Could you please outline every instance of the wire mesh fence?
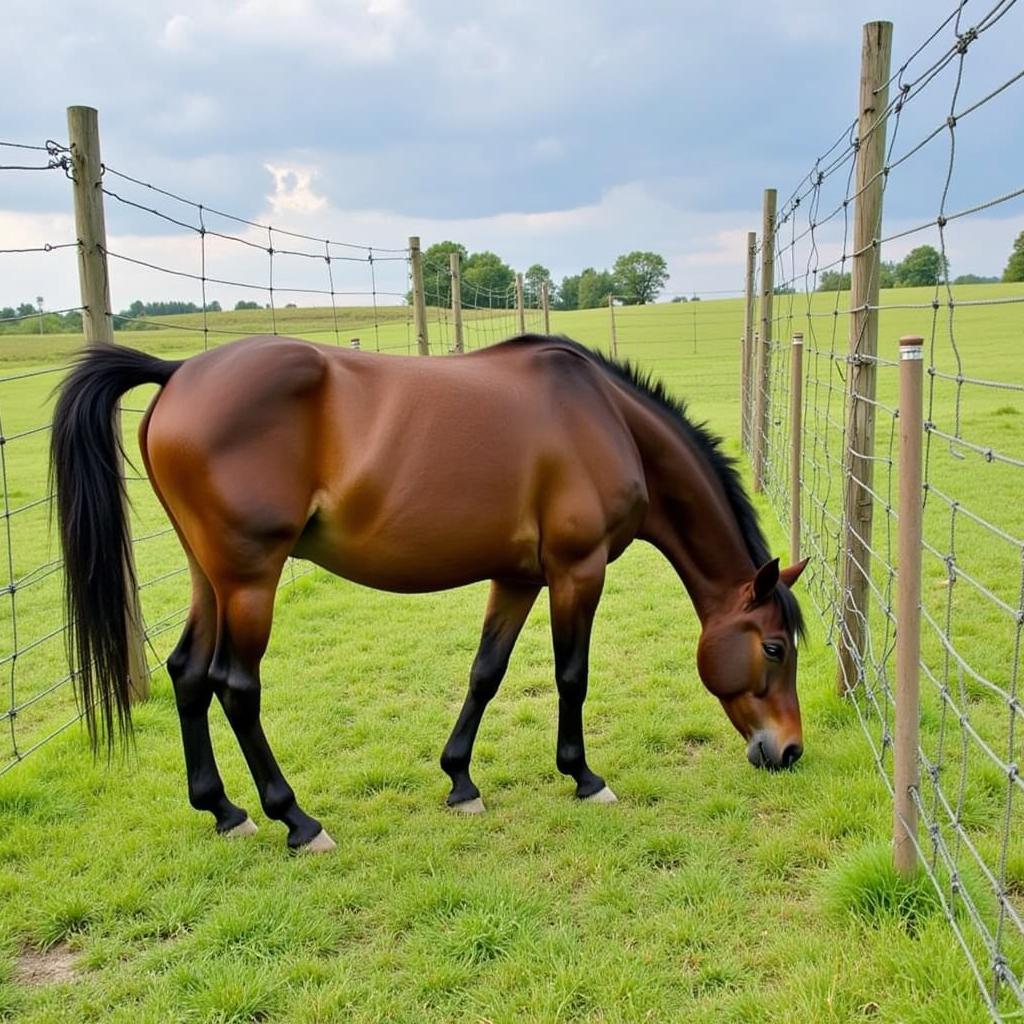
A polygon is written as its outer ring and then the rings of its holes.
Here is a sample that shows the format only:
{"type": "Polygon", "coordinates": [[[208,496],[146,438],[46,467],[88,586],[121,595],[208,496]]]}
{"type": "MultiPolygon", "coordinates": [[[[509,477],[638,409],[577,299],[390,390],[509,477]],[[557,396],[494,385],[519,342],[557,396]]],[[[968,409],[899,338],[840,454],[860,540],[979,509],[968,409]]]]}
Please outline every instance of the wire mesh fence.
{"type": "MultiPolygon", "coordinates": [[[[160,355],[181,358],[243,336],[260,333],[289,334],[338,345],[353,345],[385,352],[412,352],[411,312],[405,302],[409,278],[407,249],[338,242],[261,223],[206,206],[109,166],[103,168],[101,185],[112,244],[104,249],[111,278],[118,280],[130,266],[134,284],[141,292],[191,295],[194,313],[165,319],[139,302],[125,310],[110,309],[119,342],[160,355]],[[246,296],[234,311],[221,312],[216,297],[226,291],[246,296]]],[[[82,306],[50,311],[38,303],[0,311],[0,485],[3,493],[2,610],[0,614],[0,666],[4,675],[0,717],[0,776],[81,719],[65,649],[67,630],[63,618],[63,573],[55,531],[51,531],[51,495],[48,466],[52,393],[82,345],[82,306]]],[[[189,580],[179,541],[139,467],[126,466],[126,486],[132,509],[133,546],[150,667],[163,665],[188,614],[189,580]]],[[[39,145],[0,142],[0,177],[15,184],[28,174],[44,174],[54,190],[49,209],[71,209],[69,178],[74,174],[67,144],[49,142],[39,145]]],[[[82,243],[68,214],[63,235],[38,239],[16,221],[0,244],[0,261],[17,261],[18,279],[30,281],[37,261],[59,262],[62,274],[74,281],[82,243]]],[[[127,395],[121,409],[125,438],[135,432],[154,388],[142,388],[127,395]]],[[[290,560],[281,579],[284,586],[310,570],[308,564],[290,560]]]]}
{"type": "Polygon", "coordinates": [[[869,122],[849,124],[780,206],[771,240],[777,272],[766,375],[756,381],[766,400],[764,488],[784,522],[790,519],[789,359],[794,331],[805,335],[800,516],[805,555],[811,555],[807,586],[839,657],[840,683],[856,709],[880,774],[893,792],[897,559],[898,337],[912,333],[925,337],[923,525],[918,783],[910,793],[920,819],[919,862],[930,878],[994,1020],[1016,1019],[1024,1010],[1024,788],[1019,769],[1022,749],[1021,640],[1024,623],[1024,439],[1024,364],[1022,360],[1024,283],[972,284],[953,281],[950,255],[965,251],[964,237],[981,217],[1000,219],[1008,252],[1024,208],[1020,167],[1009,163],[987,176],[987,192],[977,195],[977,176],[956,173],[972,162],[986,159],[993,125],[1015,116],[1010,99],[1024,84],[1024,68],[1000,66],[985,47],[994,35],[1022,30],[1013,1],[992,4],[970,25],[962,2],[874,91],[878,106],[869,122]],[[931,208],[904,223],[877,216],[859,245],[854,221],[871,186],[905,209],[907,194],[931,208]],[[899,265],[883,262],[890,251],[923,261],[925,245],[933,250],[930,284],[893,280],[899,265]],[[857,166],[875,133],[885,154],[879,167],[857,174],[857,166]],[[858,299],[858,275],[872,274],[877,301],[858,299]],[[863,343],[865,318],[876,318],[879,350],[863,343]]]}

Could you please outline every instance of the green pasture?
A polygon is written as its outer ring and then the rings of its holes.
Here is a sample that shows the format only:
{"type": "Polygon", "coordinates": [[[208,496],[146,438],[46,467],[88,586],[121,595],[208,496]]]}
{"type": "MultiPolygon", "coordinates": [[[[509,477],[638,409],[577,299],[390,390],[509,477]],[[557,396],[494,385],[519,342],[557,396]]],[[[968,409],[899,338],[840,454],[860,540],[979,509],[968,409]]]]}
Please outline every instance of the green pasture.
{"type": "MultiPolygon", "coordinates": [[[[77,724],[0,777],[0,1019],[37,1022],[433,1021],[978,1022],[988,1020],[977,985],[928,884],[899,882],[887,866],[891,807],[853,706],[835,697],[835,657],[811,601],[805,598],[811,634],[799,668],[806,754],[794,772],[772,775],[749,768],[740,739],[695,675],[696,618],[680,584],[658,553],[638,544],[611,568],[596,628],[586,715],[589,760],[620,796],[613,808],[577,804],[554,764],[555,697],[546,608],[540,600],[522,635],[503,687],[484,719],[473,764],[489,812],[471,821],[444,810],[447,781],[436,762],[458,711],[479,633],[486,584],[442,594],[406,597],[377,593],[296,564],[282,590],[263,675],[265,729],[304,806],[331,830],[339,850],[324,858],[288,857],[282,828],[263,819],[241,756],[219,712],[213,713],[214,741],[229,793],[261,826],[253,839],[225,842],[187,802],[173,696],[164,670],[155,673],[152,700],[137,709],[137,741],[128,756],[94,762],[77,724]],[[70,972],[46,983],[25,975],[28,956],[62,958],[70,972]]],[[[55,539],[49,535],[45,454],[51,390],[80,341],[73,336],[0,336],[0,416],[4,438],[5,565],[17,586],[0,604],[0,655],[20,650],[3,668],[0,709],[42,693],[65,674],[55,539]]],[[[616,309],[618,352],[661,375],[738,457],[740,301],[616,309]]],[[[155,665],[174,644],[188,594],[181,554],[145,481],[131,480],[140,576],[155,665]]],[[[1019,304],[958,308],[954,326],[966,373],[986,380],[1024,381],[1019,304]]],[[[1024,534],[1024,511],[1010,466],[933,451],[935,482],[1015,538],[1024,534]]],[[[400,353],[416,348],[406,309],[337,311],[278,310],[278,332],[400,353]]],[[[952,600],[957,643],[980,672],[1006,684],[1014,661],[1006,615],[957,583],[952,600]]],[[[174,318],[167,329],[126,333],[118,340],[171,357],[272,326],[260,311],[202,316],[174,318]]],[[[1021,458],[1024,396],[976,388],[963,394],[962,433],[1021,458]]],[[[962,803],[972,837],[987,859],[998,856],[1006,783],[972,762],[962,803]]],[[[1012,606],[1015,602],[1012,547],[979,528],[958,547],[981,582],[1012,606]]],[[[14,723],[18,750],[25,750],[71,719],[74,702],[63,685],[21,711],[14,723]]],[[[606,350],[610,342],[608,310],[552,314],[552,328],[606,350]]],[[[1007,712],[969,680],[963,683],[977,729],[1007,745],[1007,712]]],[[[931,332],[931,310],[883,313],[882,353],[893,359],[899,334],[931,332]]],[[[1014,900],[1024,897],[1024,833],[1017,802],[1005,880],[1014,900]]],[[[516,330],[510,313],[480,313],[467,330],[467,345],[485,344],[516,330]]],[[[128,453],[138,464],[131,432],[149,395],[142,389],[124,400],[128,453]]],[[[785,557],[787,537],[767,499],[758,502],[775,550],[785,557]]],[[[926,564],[926,592],[946,615],[945,573],[926,564]]],[[[450,318],[434,309],[430,327],[437,348],[451,347],[450,318]]],[[[0,771],[12,762],[11,722],[0,722],[0,771]]],[[[960,298],[1009,296],[1008,285],[957,289],[960,298]]],[[[881,368],[878,400],[893,402],[893,369],[881,368]]],[[[932,407],[949,423],[956,395],[941,391],[932,407]]],[[[966,870],[963,883],[983,897],[984,881],[966,870]]],[[[1011,943],[1005,953],[1020,974],[1023,952],[1011,943]]],[[[836,297],[819,296],[812,311],[828,312],[836,297]]],[[[784,416],[775,408],[772,431],[784,437],[784,416]]],[[[941,724],[931,705],[925,733],[941,724]]],[[[940,318],[935,343],[950,346],[940,318]]]]}

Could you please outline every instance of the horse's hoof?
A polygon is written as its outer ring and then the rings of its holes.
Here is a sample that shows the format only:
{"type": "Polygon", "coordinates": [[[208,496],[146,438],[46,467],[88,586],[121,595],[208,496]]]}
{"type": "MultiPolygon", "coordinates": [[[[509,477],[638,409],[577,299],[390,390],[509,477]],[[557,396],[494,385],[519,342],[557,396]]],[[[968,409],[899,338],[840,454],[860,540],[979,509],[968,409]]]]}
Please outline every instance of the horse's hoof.
{"type": "Polygon", "coordinates": [[[322,829],[311,841],[297,848],[296,852],[302,854],[318,854],[327,853],[336,849],[336,844],[326,831],[322,829]]]}
{"type": "Polygon", "coordinates": [[[601,790],[596,793],[584,798],[584,801],[597,804],[612,804],[617,803],[617,798],[613,791],[606,785],[601,790]]]}
{"type": "Polygon", "coordinates": [[[463,814],[476,815],[484,813],[486,809],[481,797],[477,797],[472,799],[449,805],[452,810],[463,814]]]}
{"type": "Polygon", "coordinates": [[[219,834],[226,838],[238,838],[251,836],[257,832],[258,828],[251,818],[247,816],[243,822],[219,834]]]}

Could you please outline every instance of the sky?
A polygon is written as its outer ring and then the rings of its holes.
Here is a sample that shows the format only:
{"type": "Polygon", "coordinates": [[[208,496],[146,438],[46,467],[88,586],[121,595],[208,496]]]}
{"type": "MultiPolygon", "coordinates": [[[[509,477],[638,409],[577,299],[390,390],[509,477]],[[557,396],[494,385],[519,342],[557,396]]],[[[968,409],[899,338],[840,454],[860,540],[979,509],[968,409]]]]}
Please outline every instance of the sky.
{"type": "MultiPolygon", "coordinates": [[[[619,254],[642,248],[663,254],[672,273],[664,296],[742,289],[747,231],[760,231],[762,190],[774,186],[782,202],[856,117],[862,22],[880,18],[894,22],[894,72],[943,23],[956,0],[848,3],[837,0],[636,0],[492,0],[486,4],[454,0],[162,0],[101,2],[2,0],[6,58],[0,67],[0,140],[26,143],[66,139],[66,106],[79,103],[99,109],[104,162],[110,167],[237,217],[322,238],[399,249],[410,235],[495,251],[519,271],[539,261],[558,279],[586,267],[609,268],[619,254]]],[[[889,176],[884,233],[896,234],[936,218],[945,188],[947,213],[972,207],[1024,186],[1024,78],[958,122],[949,188],[950,133],[946,130],[889,176]]],[[[892,157],[1023,70],[1024,2],[970,44],[954,102],[958,61],[942,72],[905,112],[892,157]]],[[[205,255],[207,275],[261,286],[268,280],[267,254],[208,236],[204,255],[196,233],[108,199],[109,249],[138,260],[198,275],[205,255]]],[[[73,240],[70,190],[61,173],[0,172],[0,250],[73,240]]],[[[953,273],[1000,274],[1024,219],[1024,200],[1020,197],[949,223],[944,236],[953,273]]],[[[78,305],[73,250],[0,256],[0,306],[44,297],[47,309],[78,305]]],[[[199,283],[116,259],[111,268],[112,304],[119,309],[135,298],[200,300],[199,283]]],[[[396,301],[405,288],[404,264],[381,261],[372,285],[366,261],[336,265],[336,290],[378,290],[380,301],[396,301]]],[[[312,259],[277,257],[275,285],[326,288],[325,265],[312,259]]],[[[195,209],[108,176],[108,188],[192,224],[199,219],[195,209]]],[[[886,242],[882,256],[898,260],[916,244],[939,244],[934,227],[886,242]]],[[[822,262],[841,252],[841,217],[818,231],[822,262]]],[[[982,21],[999,0],[968,0],[961,13],[961,31],[982,21]]],[[[266,233],[208,215],[208,226],[265,245],[266,233]]],[[[952,21],[910,66],[919,72],[954,38],[952,21]]],[[[208,283],[207,299],[267,298],[264,292],[208,283]]],[[[24,162],[25,155],[0,148],[0,164],[24,162]]],[[[295,293],[298,304],[320,304],[316,295],[295,293]]],[[[841,173],[827,187],[847,185],[841,173]]]]}

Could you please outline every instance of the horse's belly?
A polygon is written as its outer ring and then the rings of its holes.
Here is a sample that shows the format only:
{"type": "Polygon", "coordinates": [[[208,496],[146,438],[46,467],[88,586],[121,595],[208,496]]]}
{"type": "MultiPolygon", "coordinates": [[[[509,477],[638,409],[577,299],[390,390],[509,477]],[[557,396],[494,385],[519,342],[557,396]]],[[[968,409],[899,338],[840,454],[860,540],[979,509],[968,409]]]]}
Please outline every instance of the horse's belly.
{"type": "Polygon", "coordinates": [[[538,553],[539,539],[538,531],[527,526],[511,530],[494,528],[498,525],[480,522],[465,524],[407,522],[395,528],[384,526],[374,530],[348,531],[335,520],[319,515],[310,524],[294,550],[297,556],[311,560],[337,575],[372,588],[397,592],[427,592],[453,588],[481,580],[498,578],[544,582],[538,553]]]}

